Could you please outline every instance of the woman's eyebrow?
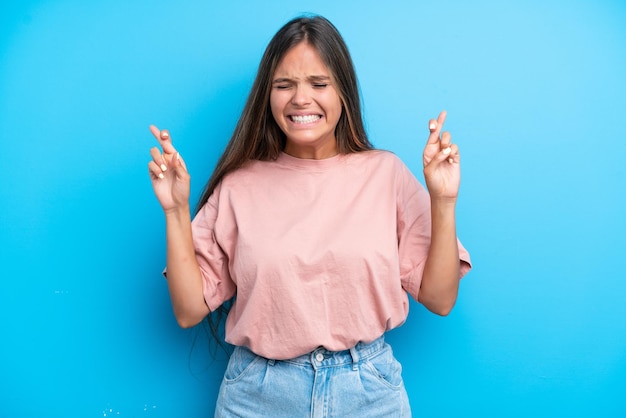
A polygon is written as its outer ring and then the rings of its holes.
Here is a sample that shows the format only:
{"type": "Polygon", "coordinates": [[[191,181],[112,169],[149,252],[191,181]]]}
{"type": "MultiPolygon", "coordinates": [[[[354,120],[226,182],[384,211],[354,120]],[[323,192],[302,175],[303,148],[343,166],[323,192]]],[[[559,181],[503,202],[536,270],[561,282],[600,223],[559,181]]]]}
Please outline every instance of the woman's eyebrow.
{"type": "Polygon", "coordinates": [[[289,82],[292,82],[293,80],[289,78],[283,77],[275,79],[272,82],[273,84],[289,82]]]}
{"type": "Polygon", "coordinates": [[[325,75],[313,75],[308,77],[308,79],[311,81],[326,81],[326,82],[330,81],[330,77],[325,75]]]}
{"type": "MultiPolygon", "coordinates": [[[[324,81],[326,82],[330,81],[330,77],[325,75],[312,75],[307,77],[308,81],[320,82],[324,81]]],[[[296,78],[296,80],[286,77],[280,77],[273,80],[271,84],[288,83],[296,81],[298,80],[296,78]]]]}

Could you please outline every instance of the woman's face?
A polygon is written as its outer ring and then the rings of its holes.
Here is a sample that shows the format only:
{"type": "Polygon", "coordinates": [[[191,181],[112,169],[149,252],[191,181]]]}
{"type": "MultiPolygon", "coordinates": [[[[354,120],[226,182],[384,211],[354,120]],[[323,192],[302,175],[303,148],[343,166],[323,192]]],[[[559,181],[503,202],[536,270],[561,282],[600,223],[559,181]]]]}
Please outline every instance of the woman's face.
{"type": "Polygon", "coordinates": [[[273,77],[270,98],[270,104],[273,117],[287,138],[285,149],[286,153],[298,158],[317,159],[327,158],[337,154],[337,147],[335,135],[335,129],[342,112],[342,102],[336,90],[333,77],[316,50],[306,42],[301,42],[286,53],[278,65],[273,77]]]}

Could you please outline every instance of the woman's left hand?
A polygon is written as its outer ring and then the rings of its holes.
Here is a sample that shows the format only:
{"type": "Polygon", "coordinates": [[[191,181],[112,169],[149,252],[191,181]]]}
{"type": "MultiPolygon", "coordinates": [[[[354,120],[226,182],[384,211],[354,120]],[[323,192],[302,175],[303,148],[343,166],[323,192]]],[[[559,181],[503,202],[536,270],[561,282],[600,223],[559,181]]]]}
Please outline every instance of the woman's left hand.
{"type": "Polygon", "coordinates": [[[458,193],[460,182],[460,158],[458,146],[451,143],[451,136],[449,132],[445,132],[441,133],[446,117],[446,112],[442,111],[436,120],[429,120],[429,126],[430,134],[423,153],[424,175],[426,184],[432,199],[446,199],[456,200],[458,193]]]}

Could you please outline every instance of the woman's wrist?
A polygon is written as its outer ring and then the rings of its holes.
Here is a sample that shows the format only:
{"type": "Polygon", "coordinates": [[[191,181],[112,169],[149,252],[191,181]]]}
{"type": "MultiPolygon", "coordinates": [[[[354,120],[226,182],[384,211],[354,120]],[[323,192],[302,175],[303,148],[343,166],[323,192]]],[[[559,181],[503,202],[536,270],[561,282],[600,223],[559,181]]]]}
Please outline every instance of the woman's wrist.
{"type": "Polygon", "coordinates": [[[431,208],[433,212],[441,212],[446,213],[451,212],[453,215],[455,210],[457,201],[456,197],[452,198],[446,197],[435,197],[431,196],[431,208]]]}
{"type": "Polygon", "coordinates": [[[165,216],[167,221],[173,221],[190,220],[190,209],[188,204],[176,207],[165,210],[164,211],[165,216]]]}

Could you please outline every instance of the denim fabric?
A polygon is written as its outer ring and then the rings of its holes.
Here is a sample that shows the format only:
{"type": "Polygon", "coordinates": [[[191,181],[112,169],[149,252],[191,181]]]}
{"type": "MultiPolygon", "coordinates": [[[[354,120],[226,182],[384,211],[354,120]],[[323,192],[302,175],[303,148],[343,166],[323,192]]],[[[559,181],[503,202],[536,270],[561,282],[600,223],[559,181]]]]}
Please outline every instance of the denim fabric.
{"type": "Polygon", "coordinates": [[[215,416],[220,418],[241,417],[287,417],[291,418],[306,417],[316,418],[347,417],[411,417],[408,398],[401,375],[401,365],[394,357],[391,348],[382,337],[369,344],[360,344],[349,350],[334,352],[320,348],[310,353],[293,359],[277,361],[261,357],[242,347],[236,347],[231,357],[222,382],[217,402],[215,416]]]}

